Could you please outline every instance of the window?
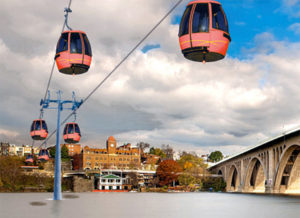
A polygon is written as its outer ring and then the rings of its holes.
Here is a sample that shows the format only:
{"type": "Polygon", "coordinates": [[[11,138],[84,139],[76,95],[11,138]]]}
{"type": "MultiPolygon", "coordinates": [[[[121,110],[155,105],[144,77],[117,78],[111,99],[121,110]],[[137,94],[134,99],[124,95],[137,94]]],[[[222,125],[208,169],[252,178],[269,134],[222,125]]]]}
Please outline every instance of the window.
{"type": "Polygon", "coordinates": [[[81,136],[79,127],[76,123],[75,127],[75,131],[77,134],[78,132],[80,136],[81,136]]]}
{"type": "Polygon", "coordinates": [[[86,35],[84,34],[82,34],[85,47],[85,54],[91,56],[92,56],[92,53],[90,44],[88,39],[86,35]]]}
{"type": "Polygon", "coordinates": [[[193,33],[202,32],[209,32],[209,15],[208,4],[197,4],[197,6],[196,6],[193,18],[193,28],[192,26],[193,33]]]}
{"type": "Polygon", "coordinates": [[[68,128],[67,133],[69,134],[73,134],[74,132],[74,128],[73,124],[69,124],[71,125],[68,125],[68,128]]]}
{"type": "Polygon", "coordinates": [[[47,126],[44,120],[42,120],[42,128],[48,132],[47,127],[47,126]]]}
{"type": "Polygon", "coordinates": [[[63,51],[67,51],[68,49],[68,33],[63,33],[61,36],[61,37],[58,43],[56,53],[58,53],[63,51]]]}
{"type": "Polygon", "coordinates": [[[191,5],[187,7],[182,18],[179,32],[179,36],[185,35],[189,33],[189,22],[190,14],[192,7],[192,5],[191,5]]]}
{"type": "Polygon", "coordinates": [[[212,4],[212,20],[213,28],[217,29],[222,30],[228,33],[229,32],[227,23],[226,22],[226,17],[221,7],[221,5],[217,4],[212,4]]]}
{"type": "Polygon", "coordinates": [[[72,33],[71,36],[70,47],[71,53],[77,53],[81,54],[82,52],[82,47],[80,35],[79,33],[72,33]]]}
{"type": "Polygon", "coordinates": [[[35,122],[33,122],[31,126],[31,131],[34,131],[35,122]]]}
{"type": "Polygon", "coordinates": [[[41,124],[40,120],[39,120],[35,122],[35,130],[41,130],[41,124]]]}
{"type": "Polygon", "coordinates": [[[66,125],[63,132],[64,135],[68,133],[67,132],[68,125],[66,125]]]}

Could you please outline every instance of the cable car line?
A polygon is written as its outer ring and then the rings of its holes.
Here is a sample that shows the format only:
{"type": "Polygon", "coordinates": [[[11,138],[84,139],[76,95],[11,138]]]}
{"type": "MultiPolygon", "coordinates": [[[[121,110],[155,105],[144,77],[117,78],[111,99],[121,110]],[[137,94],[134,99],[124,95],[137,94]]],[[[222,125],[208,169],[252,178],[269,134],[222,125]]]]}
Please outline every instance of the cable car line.
{"type": "MultiPolygon", "coordinates": [[[[49,79],[47,85],[47,86],[43,100],[46,100],[48,92],[52,78],[55,66],[56,61],[54,59],[53,63],[50,73],[49,79]]],[[[65,20],[61,31],[61,33],[64,31],[65,27],[67,24],[66,18],[65,20]]],[[[72,0],[69,0],[68,8],[65,9],[65,11],[69,9],[70,9],[72,2],[72,0]]],[[[40,115],[41,117],[41,114],[40,115]]]]}
{"type": "MultiPolygon", "coordinates": [[[[55,59],[54,59],[51,69],[49,78],[47,84],[47,86],[44,97],[43,98],[44,102],[46,100],[50,85],[52,79],[55,66],[56,62],[55,59]]],[[[68,23],[67,25],[68,12],[71,12],[71,9],[70,9],[72,2],[72,0],[69,0],[69,3],[67,8],[65,8],[65,12],[67,12],[65,16],[65,20],[63,24],[63,26],[61,32],[61,34],[64,30],[66,25],[69,29],[68,23]]],[[[41,107],[40,112],[39,119],[41,119],[42,118],[43,110],[41,107]]],[[[32,142],[32,149],[34,145],[34,139],[32,142]]],[[[44,144],[46,143],[43,143],[39,148],[44,144]]],[[[52,134],[51,135],[52,137],[52,134]]]]}
{"type": "MultiPolygon", "coordinates": [[[[101,87],[112,75],[133,53],[157,28],[178,6],[183,0],[179,0],[167,13],[168,14],[164,15],[162,19],[160,19],[158,23],[141,39],[130,51],[113,69],[97,86],[93,89],[87,97],[85,97],[81,105],[81,106],[101,87]]],[[[78,109],[75,109],[61,122],[60,126],[64,125],[67,121],[78,109]]],[[[56,133],[57,129],[55,129],[39,147],[39,148],[47,143],[48,140],[56,133]]],[[[73,0],[70,0],[70,4],[71,2],[73,0]]],[[[46,92],[46,94],[45,97],[47,94],[46,92]]]]}

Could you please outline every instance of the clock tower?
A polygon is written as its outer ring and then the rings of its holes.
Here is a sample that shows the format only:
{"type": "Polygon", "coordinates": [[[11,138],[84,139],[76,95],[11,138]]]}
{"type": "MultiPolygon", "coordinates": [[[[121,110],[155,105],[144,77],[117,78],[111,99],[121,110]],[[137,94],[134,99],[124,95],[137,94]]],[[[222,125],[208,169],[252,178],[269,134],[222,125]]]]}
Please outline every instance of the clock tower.
{"type": "Polygon", "coordinates": [[[108,154],[115,154],[116,152],[116,148],[117,144],[116,146],[116,141],[114,137],[112,136],[110,136],[107,141],[107,146],[106,144],[107,148],[108,154]]]}

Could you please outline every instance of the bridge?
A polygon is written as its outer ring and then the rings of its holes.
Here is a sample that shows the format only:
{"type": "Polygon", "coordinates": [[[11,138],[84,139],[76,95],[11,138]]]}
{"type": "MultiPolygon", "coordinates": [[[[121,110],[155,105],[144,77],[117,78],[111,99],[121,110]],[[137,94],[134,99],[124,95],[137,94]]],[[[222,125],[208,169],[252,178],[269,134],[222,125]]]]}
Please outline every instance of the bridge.
{"type": "Polygon", "coordinates": [[[298,194],[300,194],[300,129],[295,129],[297,130],[290,131],[264,142],[245,151],[223,160],[217,163],[209,168],[210,172],[222,176],[224,180],[227,184],[226,191],[231,192],[258,193],[298,194]]]}

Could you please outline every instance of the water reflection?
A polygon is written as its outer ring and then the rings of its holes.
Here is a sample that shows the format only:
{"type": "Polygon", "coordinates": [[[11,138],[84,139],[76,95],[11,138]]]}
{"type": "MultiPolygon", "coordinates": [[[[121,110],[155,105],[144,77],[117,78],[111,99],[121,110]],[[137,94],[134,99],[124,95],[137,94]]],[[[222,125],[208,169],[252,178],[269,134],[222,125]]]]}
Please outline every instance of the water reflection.
{"type": "Polygon", "coordinates": [[[51,215],[52,213],[53,217],[57,217],[57,218],[61,217],[61,209],[63,202],[63,200],[59,201],[54,201],[54,199],[51,203],[51,215]]]}
{"type": "Polygon", "coordinates": [[[44,206],[48,204],[44,202],[43,202],[30,202],[30,205],[35,206],[44,206]]]}
{"type": "Polygon", "coordinates": [[[200,217],[219,218],[299,218],[300,208],[300,198],[291,196],[256,195],[213,193],[149,193],[89,193],[63,194],[63,201],[44,200],[53,196],[49,193],[28,193],[24,194],[15,193],[11,194],[0,194],[0,218],[12,217],[33,218],[65,218],[70,217],[75,218],[94,217],[117,218],[115,217],[130,218],[198,218],[200,217]]]}

